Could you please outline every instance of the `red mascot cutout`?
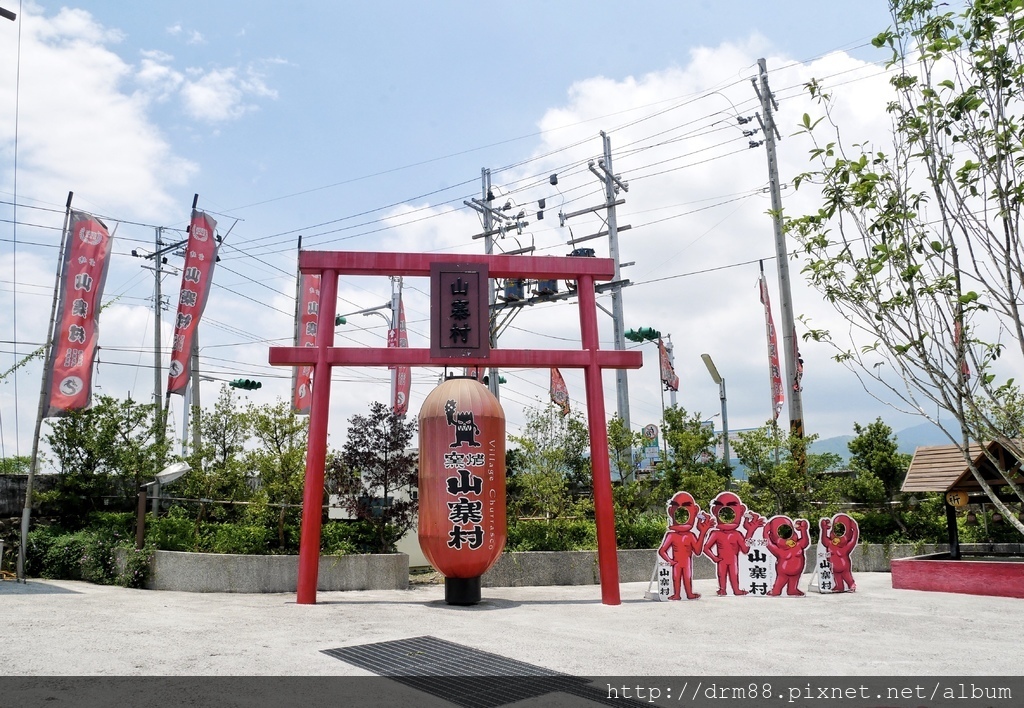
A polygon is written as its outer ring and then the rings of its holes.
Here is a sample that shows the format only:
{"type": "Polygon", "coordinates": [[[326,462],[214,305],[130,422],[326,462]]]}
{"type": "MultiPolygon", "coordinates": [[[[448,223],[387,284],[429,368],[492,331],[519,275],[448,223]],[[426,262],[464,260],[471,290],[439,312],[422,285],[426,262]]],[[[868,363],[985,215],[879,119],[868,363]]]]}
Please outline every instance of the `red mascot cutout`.
{"type": "Polygon", "coordinates": [[[817,568],[819,592],[832,593],[854,592],[857,584],[853,581],[851,555],[859,539],[859,526],[853,518],[843,512],[829,519],[823,518],[819,521],[821,534],[818,548],[819,554],[817,568]]]}
{"type": "Polygon", "coordinates": [[[775,582],[768,595],[781,597],[784,588],[788,596],[805,596],[798,586],[806,563],[805,553],[810,541],[809,520],[798,518],[795,522],[787,516],[774,516],[768,520],[764,530],[765,545],[776,558],[775,575],[775,582]]]}
{"type": "Polygon", "coordinates": [[[749,553],[748,542],[754,532],[765,524],[765,518],[754,512],[750,512],[737,495],[731,492],[722,492],[711,503],[711,511],[714,518],[714,525],[703,547],[703,553],[717,565],[718,588],[717,595],[722,596],[727,595],[727,583],[731,586],[734,596],[747,595],[748,591],[739,589],[739,571],[740,555],[749,553]],[[738,529],[742,524],[744,528],[743,533],[738,529]]]}
{"type": "Polygon", "coordinates": [[[681,600],[681,590],[689,600],[698,599],[701,595],[694,592],[692,586],[692,572],[693,556],[701,554],[706,534],[712,523],[711,517],[701,510],[691,494],[684,492],[677,492],[667,504],[668,528],[657,554],[672,567],[672,594],[668,599],[681,600]]]}

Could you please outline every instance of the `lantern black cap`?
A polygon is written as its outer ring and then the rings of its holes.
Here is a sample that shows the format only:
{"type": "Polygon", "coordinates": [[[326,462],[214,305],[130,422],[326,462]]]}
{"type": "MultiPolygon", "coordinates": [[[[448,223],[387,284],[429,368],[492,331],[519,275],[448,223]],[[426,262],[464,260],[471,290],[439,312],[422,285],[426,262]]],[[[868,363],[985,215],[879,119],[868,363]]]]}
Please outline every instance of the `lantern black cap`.
{"type": "Polygon", "coordinates": [[[452,605],[461,605],[465,606],[472,605],[479,603],[481,599],[481,575],[473,578],[445,578],[445,603],[452,605]]]}

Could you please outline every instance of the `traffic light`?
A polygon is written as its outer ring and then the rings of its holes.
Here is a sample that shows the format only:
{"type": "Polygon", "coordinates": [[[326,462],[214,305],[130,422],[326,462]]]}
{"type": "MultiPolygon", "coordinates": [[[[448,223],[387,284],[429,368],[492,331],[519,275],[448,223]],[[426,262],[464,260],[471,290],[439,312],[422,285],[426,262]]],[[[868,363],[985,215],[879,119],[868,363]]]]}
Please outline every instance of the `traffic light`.
{"type": "Polygon", "coordinates": [[[259,381],[250,379],[237,379],[230,382],[229,386],[233,388],[237,388],[245,390],[252,390],[261,388],[263,384],[259,381]]]}
{"type": "Polygon", "coordinates": [[[337,315],[335,319],[335,326],[337,327],[343,325],[347,323],[347,319],[341,315],[337,315]]]}
{"type": "Polygon", "coordinates": [[[630,329],[624,332],[624,337],[629,340],[634,342],[655,341],[661,337],[660,331],[650,327],[642,327],[635,330],[630,329]]]}

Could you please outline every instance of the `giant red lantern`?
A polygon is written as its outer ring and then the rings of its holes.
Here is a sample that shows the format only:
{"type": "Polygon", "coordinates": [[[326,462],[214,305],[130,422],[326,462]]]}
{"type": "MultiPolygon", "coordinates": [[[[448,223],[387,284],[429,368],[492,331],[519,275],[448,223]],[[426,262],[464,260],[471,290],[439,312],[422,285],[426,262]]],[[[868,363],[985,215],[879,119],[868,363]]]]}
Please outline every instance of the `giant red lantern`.
{"type": "Polygon", "coordinates": [[[481,577],[500,556],[506,540],[505,417],[499,401],[484,385],[469,377],[452,377],[445,380],[426,397],[419,414],[419,542],[426,557],[434,567],[445,576],[445,599],[448,604],[465,605],[474,604],[480,600],[481,577]]]}

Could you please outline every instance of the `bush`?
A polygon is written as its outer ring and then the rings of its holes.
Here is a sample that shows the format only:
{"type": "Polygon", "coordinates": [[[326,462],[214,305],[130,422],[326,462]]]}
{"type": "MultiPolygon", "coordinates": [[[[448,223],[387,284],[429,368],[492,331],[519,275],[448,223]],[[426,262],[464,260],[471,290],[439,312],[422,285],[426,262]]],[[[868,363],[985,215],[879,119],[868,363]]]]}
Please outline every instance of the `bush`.
{"type": "Polygon", "coordinates": [[[652,514],[642,515],[632,520],[626,521],[617,521],[616,526],[617,545],[619,549],[650,549],[659,547],[667,529],[667,520],[664,514],[652,514]]]}
{"type": "Polygon", "coordinates": [[[508,526],[508,539],[506,543],[506,551],[558,551],[591,550],[596,549],[596,529],[594,521],[581,519],[554,519],[550,521],[518,521],[508,526]]]}
{"type": "Polygon", "coordinates": [[[48,579],[69,580],[82,580],[99,584],[117,584],[127,587],[140,587],[144,584],[152,555],[151,551],[137,551],[129,546],[127,541],[117,542],[110,530],[87,530],[64,534],[59,529],[43,528],[30,532],[28,539],[28,557],[26,563],[26,574],[48,579]],[[118,571],[114,552],[122,547],[126,555],[126,567],[123,573],[118,571]]]}
{"type": "MultiPolygon", "coordinates": [[[[321,552],[326,554],[340,555],[378,552],[379,541],[377,535],[378,529],[364,520],[355,521],[338,521],[328,522],[323,525],[321,535],[321,552]]],[[[394,531],[393,536],[398,532],[394,527],[389,528],[394,531]]],[[[398,542],[396,537],[393,542],[398,542]]]]}
{"type": "Polygon", "coordinates": [[[174,551],[190,551],[197,550],[198,544],[195,521],[187,518],[169,515],[164,517],[153,518],[152,515],[147,515],[145,536],[147,545],[151,545],[156,549],[174,551]]]}
{"type": "Polygon", "coordinates": [[[204,540],[203,549],[213,553],[230,554],[267,554],[270,549],[270,545],[273,535],[265,528],[258,526],[225,523],[223,524],[204,524],[203,532],[204,540]]]}

